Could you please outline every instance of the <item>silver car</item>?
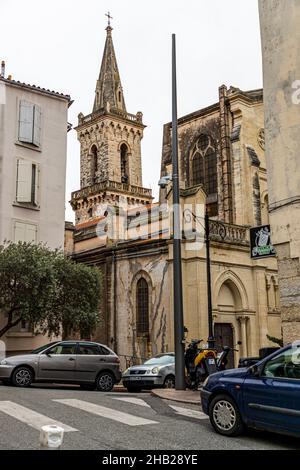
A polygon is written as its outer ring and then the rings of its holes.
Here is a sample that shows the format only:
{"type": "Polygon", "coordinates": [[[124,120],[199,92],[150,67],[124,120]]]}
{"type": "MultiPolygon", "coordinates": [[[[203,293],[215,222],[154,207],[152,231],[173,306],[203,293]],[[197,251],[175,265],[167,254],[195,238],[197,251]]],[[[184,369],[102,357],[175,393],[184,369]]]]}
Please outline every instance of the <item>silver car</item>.
{"type": "Polygon", "coordinates": [[[116,354],[106,346],[95,342],[79,341],[61,341],[46,345],[34,350],[28,354],[9,357],[0,362],[0,380],[5,384],[12,384],[19,387],[28,387],[34,382],[70,383],[79,384],[84,388],[92,389],[96,388],[100,391],[108,391],[112,390],[113,386],[121,380],[120,360],[116,354]]]}
{"type": "Polygon", "coordinates": [[[144,362],[144,364],[130,367],[123,373],[122,380],[124,387],[126,387],[129,392],[135,392],[140,391],[143,389],[151,389],[157,387],[174,388],[175,384],[175,357],[174,353],[163,353],[165,354],[160,354],[144,362]]]}

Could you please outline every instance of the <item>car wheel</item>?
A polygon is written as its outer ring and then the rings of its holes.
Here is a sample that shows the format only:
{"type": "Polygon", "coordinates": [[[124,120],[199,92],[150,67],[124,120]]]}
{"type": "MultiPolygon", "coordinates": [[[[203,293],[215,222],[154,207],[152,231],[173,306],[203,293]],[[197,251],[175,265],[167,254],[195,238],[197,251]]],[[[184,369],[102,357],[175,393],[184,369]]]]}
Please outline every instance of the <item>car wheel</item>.
{"type": "Polygon", "coordinates": [[[18,387],[29,387],[33,381],[33,372],[28,368],[24,366],[23,366],[16,368],[12,375],[12,384],[18,387]]]}
{"type": "Polygon", "coordinates": [[[138,387],[132,387],[128,386],[126,387],[128,392],[131,393],[137,393],[141,392],[142,389],[138,387]]]}
{"type": "Polygon", "coordinates": [[[223,435],[231,437],[236,436],[242,434],[244,427],[239,410],[236,404],[233,399],[226,395],[217,395],[212,401],[209,407],[209,413],[210,421],[216,432],[223,435]]]}
{"type": "Polygon", "coordinates": [[[110,372],[103,372],[99,374],[96,380],[96,387],[98,391],[107,392],[111,391],[113,389],[115,382],[115,380],[113,376],[110,372]]]}
{"type": "Polygon", "coordinates": [[[175,388],[175,377],[170,375],[165,378],[164,384],[164,388],[175,388]]]}

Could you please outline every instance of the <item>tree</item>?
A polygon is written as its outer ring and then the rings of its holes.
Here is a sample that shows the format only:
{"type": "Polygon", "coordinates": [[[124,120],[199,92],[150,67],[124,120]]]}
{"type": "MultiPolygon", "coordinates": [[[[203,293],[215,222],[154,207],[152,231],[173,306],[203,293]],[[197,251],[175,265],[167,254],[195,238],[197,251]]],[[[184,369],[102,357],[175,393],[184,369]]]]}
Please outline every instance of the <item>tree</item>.
{"type": "Polygon", "coordinates": [[[84,337],[89,336],[99,320],[99,310],[100,306],[102,277],[99,269],[80,264],[77,264],[57,250],[53,251],[41,244],[37,245],[20,242],[16,244],[10,242],[0,247],[0,311],[4,320],[4,325],[0,330],[0,337],[23,320],[29,323],[36,333],[61,335],[64,327],[68,333],[72,332],[77,333],[84,337]]]}

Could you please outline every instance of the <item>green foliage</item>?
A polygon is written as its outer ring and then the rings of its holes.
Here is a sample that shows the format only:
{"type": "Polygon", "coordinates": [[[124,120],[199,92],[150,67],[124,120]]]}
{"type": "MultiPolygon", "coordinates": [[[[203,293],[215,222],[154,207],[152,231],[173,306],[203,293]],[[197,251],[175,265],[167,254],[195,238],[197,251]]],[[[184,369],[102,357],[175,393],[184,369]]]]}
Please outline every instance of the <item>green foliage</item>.
{"type": "Polygon", "coordinates": [[[58,251],[52,251],[42,244],[37,245],[20,242],[16,244],[10,243],[0,246],[0,309],[7,321],[6,325],[0,330],[0,338],[11,328],[24,320],[30,323],[36,332],[59,335],[64,329],[64,334],[78,333],[83,337],[89,337],[99,320],[99,311],[101,296],[101,289],[102,279],[100,271],[96,268],[92,268],[82,264],[77,264],[58,251]]]}
{"type": "Polygon", "coordinates": [[[278,346],[283,347],[283,339],[278,338],[274,337],[271,336],[267,334],[267,336],[266,334],[268,340],[274,343],[280,345],[278,346]]]}

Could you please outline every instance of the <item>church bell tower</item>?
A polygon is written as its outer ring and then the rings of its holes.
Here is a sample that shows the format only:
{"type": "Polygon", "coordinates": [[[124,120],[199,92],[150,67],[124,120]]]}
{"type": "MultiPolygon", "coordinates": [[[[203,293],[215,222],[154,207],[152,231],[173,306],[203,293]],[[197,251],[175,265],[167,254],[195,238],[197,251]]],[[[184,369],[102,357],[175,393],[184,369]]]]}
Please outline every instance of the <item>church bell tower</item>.
{"type": "Polygon", "coordinates": [[[109,16],[108,26],[106,28],[106,39],[99,76],[96,85],[93,109],[91,114],[84,116],[81,112],[78,116],[77,136],[80,143],[80,190],[72,193],[71,203],[76,215],[76,225],[103,215],[105,204],[117,206],[123,201],[128,205],[142,205],[152,203],[152,193],[150,189],[144,188],[142,183],[141,144],[144,128],[142,112],[131,114],[127,112],[119,71],[112,38],[112,29],[109,16]]]}

